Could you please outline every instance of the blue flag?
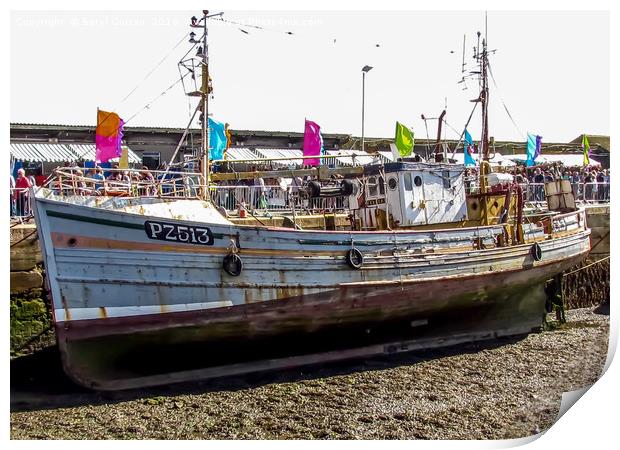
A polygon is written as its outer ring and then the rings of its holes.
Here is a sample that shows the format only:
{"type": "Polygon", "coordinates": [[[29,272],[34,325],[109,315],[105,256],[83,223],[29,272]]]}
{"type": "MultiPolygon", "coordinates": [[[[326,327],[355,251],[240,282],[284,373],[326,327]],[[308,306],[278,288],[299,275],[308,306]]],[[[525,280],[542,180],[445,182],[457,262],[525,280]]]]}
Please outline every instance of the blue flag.
{"type": "Polygon", "coordinates": [[[227,144],[227,139],[225,125],[210,118],[208,119],[209,133],[209,148],[210,146],[209,155],[211,160],[219,160],[223,159],[223,154],[227,144]]]}
{"type": "Polygon", "coordinates": [[[473,140],[469,132],[465,128],[464,133],[464,138],[465,142],[464,149],[464,162],[465,166],[475,166],[476,162],[472,155],[473,149],[475,148],[474,145],[473,140]]]}
{"type": "Polygon", "coordinates": [[[534,135],[528,132],[527,137],[527,142],[526,153],[527,157],[526,166],[530,167],[534,165],[535,160],[541,152],[542,136],[534,135]]]}

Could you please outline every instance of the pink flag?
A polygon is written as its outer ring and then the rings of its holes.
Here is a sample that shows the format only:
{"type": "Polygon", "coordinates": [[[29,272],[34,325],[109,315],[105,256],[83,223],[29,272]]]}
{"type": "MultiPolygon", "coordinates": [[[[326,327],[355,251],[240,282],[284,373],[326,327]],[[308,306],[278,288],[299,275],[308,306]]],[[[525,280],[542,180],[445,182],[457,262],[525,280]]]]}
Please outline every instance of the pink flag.
{"type": "MultiPolygon", "coordinates": [[[[323,151],[323,140],[320,131],[320,126],[314,122],[305,119],[304,145],[303,146],[303,156],[320,156],[323,151]]],[[[312,158],[310,159],[304,159],[304,165],[317,166],[321,163],[319,158],[312,158]]]]}
{"type": "Polygon", "coordinates": [[[121,143],[123,132],[124,121],[115,113],[98,110],[97,115],[96,142],[96,162],[106,162],[113,158],[121,157],[121,143]]]}

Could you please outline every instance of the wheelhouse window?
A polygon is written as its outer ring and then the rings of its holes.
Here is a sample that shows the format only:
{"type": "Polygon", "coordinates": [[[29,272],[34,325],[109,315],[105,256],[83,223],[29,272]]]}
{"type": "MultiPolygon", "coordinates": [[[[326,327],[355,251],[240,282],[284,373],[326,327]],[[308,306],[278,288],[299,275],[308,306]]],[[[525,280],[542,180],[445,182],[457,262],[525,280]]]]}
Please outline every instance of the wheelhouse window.
{"type": "Polygon", "coordinates": [[[403,174],[404,187],[406,191],[412,191],[412,184],[411,173],[409,172],[407,172],[403,174]]]}
{"type": "Polygon", "coordinates": [[[373,196],[377,196],[378,194],[377,180],[375,177],[371,177],[368,181],[368,195],[372,197],[373,196]]]}

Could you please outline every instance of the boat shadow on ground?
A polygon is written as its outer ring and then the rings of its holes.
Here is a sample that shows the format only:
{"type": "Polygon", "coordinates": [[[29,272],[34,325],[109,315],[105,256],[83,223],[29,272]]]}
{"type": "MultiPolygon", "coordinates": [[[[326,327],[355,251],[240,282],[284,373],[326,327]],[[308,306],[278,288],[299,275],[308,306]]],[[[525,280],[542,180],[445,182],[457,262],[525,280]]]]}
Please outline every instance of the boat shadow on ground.
{"type": "Polygon", "coordinates": [[[10,412],[29,411],[117,403],[159,396],[172,397],[191,394],[200,394],[222,391],[231,391],[259,387],[264,385],[317,379],[360,372],[384,370],[460,354],[475,353],[522,341],[528,335],[519,335],[486,341],[467,343],[429,350],[419,350],[403,353],[299,367],[291,369],[254,373],[207,380],[180,383],[164,386],[117,391],[93,391],[75,384],[63,371],[58,346],[50,346],[29,355],[13,359],[10,364],[10,412]]]}

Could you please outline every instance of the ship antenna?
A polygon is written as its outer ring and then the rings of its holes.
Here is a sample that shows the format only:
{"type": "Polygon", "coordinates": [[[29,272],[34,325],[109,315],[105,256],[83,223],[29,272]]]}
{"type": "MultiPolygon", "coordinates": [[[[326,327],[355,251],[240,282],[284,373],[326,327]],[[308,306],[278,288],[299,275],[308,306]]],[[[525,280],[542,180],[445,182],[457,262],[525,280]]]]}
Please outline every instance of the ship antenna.
{"type": "Polygon", "coordinates": [[[466,35],[464,34],[463,40],[462,57],[462,66],[461,64],[462,69],[461,74],[462,72],[462,77],[460,81],[457,83],[461,84],[462,82],[463,86],[462,90],[467,90],[467,86],[465,76],[466,69],[465,54],[466,39],[466,35]]]}

